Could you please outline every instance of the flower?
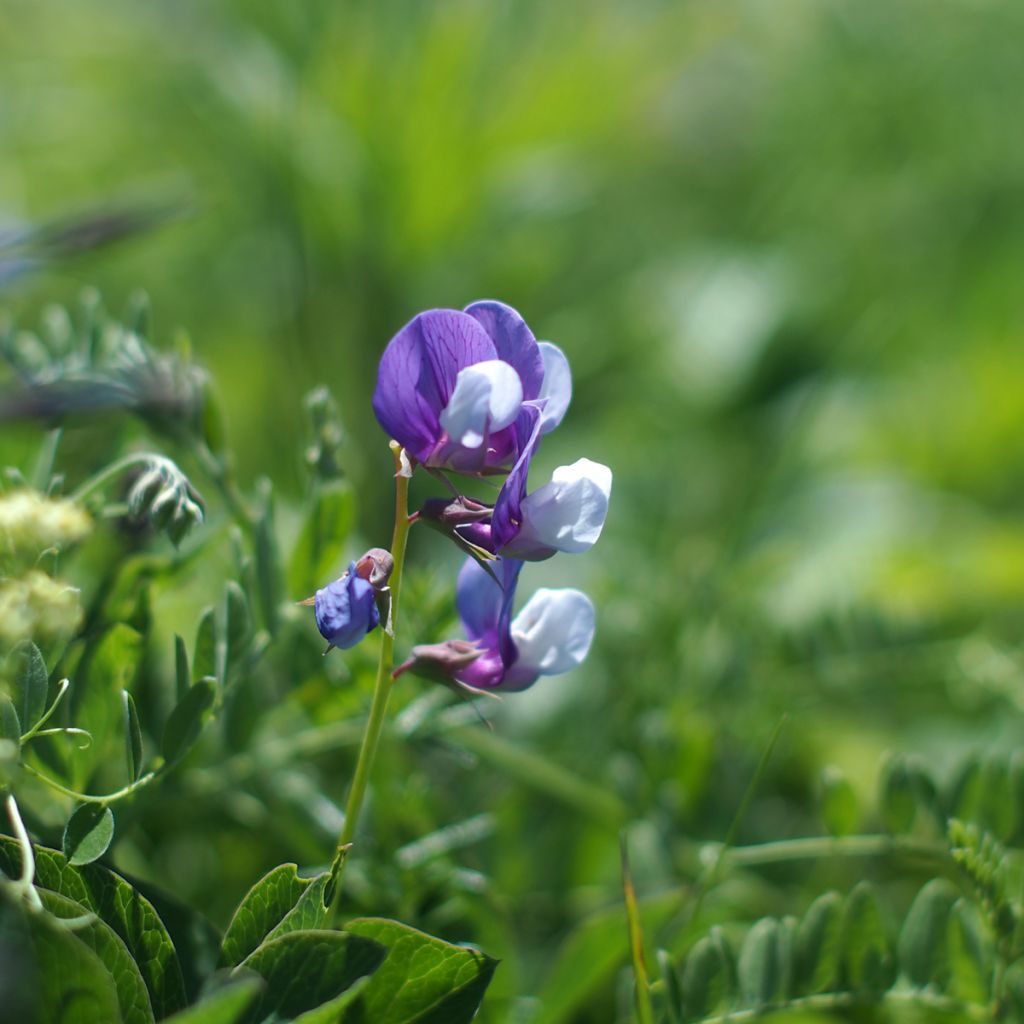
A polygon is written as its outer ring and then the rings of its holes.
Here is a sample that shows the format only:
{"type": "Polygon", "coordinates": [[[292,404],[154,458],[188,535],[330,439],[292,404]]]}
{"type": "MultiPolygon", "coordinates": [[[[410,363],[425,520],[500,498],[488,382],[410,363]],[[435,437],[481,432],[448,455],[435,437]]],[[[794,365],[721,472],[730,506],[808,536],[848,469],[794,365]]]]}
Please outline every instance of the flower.
{"type": "Polygon", "coordinates": [[[370,581],[359,574],[354,561],[343,576],[317,591],[313,600],[317,626],[321,634],[328,642],[328,651],[333,647],[345,649],[351,648],[378,625],[380,618],[377,606],[377,591],[370,581]]]}
{"type": "Polygon", "coordinates": [[[595,609],[589,598],[580,591],[570,588],[537,590],[513,620],[512,613],[517,582],[524,562],[512,559],[502,559],[492,564],[503,585],[499,586],[471,557],[459,573],[456,596],[457,608],[468,638],[483,652],[453,674],[456,680],[474,688],[516,691],[528,688],[541,676],[562,674],[582,663],[590,649],[595,629],[595,609]]]}
{"type": "Polygon", "coordinates": [[[612,483],[612,471],[605,465],[583,458],[572,464],[555,469],[550,482],[530,494],[526,494],[526,473],[518,466],[510,473],[493,508],[462,496],[455,499],[429,499],[417,515],[444,532],[462,546],[505,557],[531,561],[545,560],[558,552],[581,553],[590,549],[599,538],[607,515],[612,483]]]}
{"type": "Polygon", "coordinates": [[[510,306],[486,299],[472,304],[464,310],[434,309],[418,314],[391,339],[381,359],[372,406],[382,427],[414,458],[428,466],[472,474],[496,471],[532,454],[540,437],[560,424],[571,398],[571,376],[565,355],[551,342],[538,342],[520,315],[510,306]]]}

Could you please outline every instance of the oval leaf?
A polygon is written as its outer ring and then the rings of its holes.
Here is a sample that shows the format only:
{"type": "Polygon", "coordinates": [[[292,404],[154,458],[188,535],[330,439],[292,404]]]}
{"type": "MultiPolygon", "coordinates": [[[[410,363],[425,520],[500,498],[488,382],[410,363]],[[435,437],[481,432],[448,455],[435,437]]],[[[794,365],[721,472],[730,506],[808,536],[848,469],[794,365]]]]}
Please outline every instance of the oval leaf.
{"type": "Polygon", "coordinates": [[[134,700],[128,690],[122,690],[122,697],[124,712],[124,718],[126,757],[129,781],[134,782],[139,778],[142,772],[142,740],[140,724],[134,700]]]}
{"type": "Polygon", "coordinates": [[[176,634],[174,639],[175,647],[175,669],[176,697],[179,702],[184,697],[191,685],[191,678],[189,674],[189,660],[185,642],[181,636],[176,634]]]}
{"type": "Polygon", "coordinates": [[[780,993],[783,970],[780,954],[780,925],[776,919],[764,918],[754,924],[747,933],[739,954],[737,969],[740,991],[745,1005],[758,1009],[770,1005],[776,1001],[780,993]]]}
{"type": "Polygon", "coordinates": [[[876,994],[885,991],[895,979],[895,969],[886,931],[874,889],[869,883],[861,882],[850,892],[843,917],[842,934],[844,981],[851,991],[876,994]]]}
{"type": "Polygon", "coordinates": [[[13,674],[11,697],[23,732],[28,732],[37,723],[44,713],[48,689],[48,673],[45,662],[38,648],[33,643],[25,643],[17,648],[14,654],[15,667],[13,674]]]}
{"type": "Polygon", "coordinates": [[[832,890],[823,894],[810,906],[799,926],[796,939],[796,965],[795,982],[797,991],[802,994],[811,994],[832,991],[838,982],[840,970],[843,904],[842,896],[832,890]]]}
{"type": "Polygon", "coordinates": [[[922,888],[913,902],[905,920],[899,939],[899,958],[904,972],[914,985],[922,987],[932,984],[944,989],[948,976],[949,968],[948,945],[948,922],[951,908],[959,896],[955,887],[944,879],[933,879],[922,888]]]}
{"type": "Polygon", "coordinates": [[[94,803],[87,803],[78,807],[68,821],[64,831],[62,845],[69,864],[76,866],[92,863],[104,854],[109,846],[114,833],[114,818],[110,808],[105,805],[94,803]]]}
{"type": "Polygon", "coordinates": [[[250,1019],[261,1020],[272,1013],[288,1019],[312,1009],[344,992],[358,979],[373,973],[385,959],[386,951],[378,942],[343,931],[310,930],[291,932],[262,944],[241,965],[262,976],[267,985],[250,1019]]]}
{"type": "MultiPolygon", "coordinates": [[[[260,943],[280,926],[284,918],[291,913],[309,888],[313,880],[299,878],[296,864],[284,864],[273,869],[251,888],[235,911],[222,940],[220,962],[222,966],[234,966],[242,962],[260,943]]],[[[305,924],[304,928],[317,928],[325,922],[326,912],[320,902],[324,920],[305,924]]]]}
{"type": "Polygon", "coordinates": [[[822,799],[821,812],[826,829],[831,835],[840,836],[854,833],[859,826],[861,816],[857,797],[850,782],[838,769],[829,767],[822,774],[822,799]]]}
{"type": "MultiPolygon", "coordinates": [[[[387,949],[386,959],[374,973],[361,995],[342,1018],[342,1022],[371,1021],[378,1024],[468,1024],[475,1016],[498,962],[478,951],[445,942],[397,922],[383,919],[364,918],[351,921],[345,927],[346,933],[381,944],[387,949]]],[[[290,936],[285,936],[275,942],[285,942],[290,936]]]]}
{"type": "Polygon", "coordinates": [[[193,685],[171,713],[165,727],[161,747],[164,758],[170,764],[174,764],[184,756],[195,742],[201,732],[204,716],[213,704],[216,693],[215,682],[211,679],[202,679],[193,685]]]}
{"type": "Polygon", "coordinates": [[[978,908],[967,900],[961,898],[953,905],[948,922],[948,940],[950,975],[950,994],[965,1001],[980,1003],[987,1003],[989,999],[993,969],[993,950],[978,908]]]}
{"type": "MultiPolygon", "coordinates": [[[[185,1006],[185,992],[181,969],[173,944],[163,924],[148,900],[119,875],[97,864],[73,867],[60,852],[37,846],[34,848],[36,865],[36,886],[52,890],[74,900],[106,922],[124,942],[140,970],[149,992],[155,1015],[159,1020],[185,1006]]],[[[0,869],[10,877],[17,877],[21,870],[21,852],[16,840],[0,835],[0,869]]]]}
{"type": "Polygon", "coordinates": [[[216,677],[216,629],[215,610],[211,607],[205,610],[201,617],[197,630],[192,665],[192,678],[195,683],[206,677],[216,677]]]}
{"type": "Polygon", "coordinates": [[[697,1019],[707,1016],[728,1006],[735,988],[734,982],[735,968],[732,953],[720,929],[714,928],[709,935],[698,941],[691,950],[685,962],[682,981],[684,1016],[688,1019],[697,1019]]]}
{"type": "MultiPolygon", "coordinates": [[[[123,1024],[152,1024],[154,1017],[148,990],[136,964],[124,943],[104,921],[94,915],[87,923],[78,923],[74,928],[74,935],[83,942],[98,956],[114,982],[123,1024]]],[[[63,919],[81,918],[89,913],[84,906],[51,890],[41,889],[39,893],[44,906],[55,917],[63,919]]]]}

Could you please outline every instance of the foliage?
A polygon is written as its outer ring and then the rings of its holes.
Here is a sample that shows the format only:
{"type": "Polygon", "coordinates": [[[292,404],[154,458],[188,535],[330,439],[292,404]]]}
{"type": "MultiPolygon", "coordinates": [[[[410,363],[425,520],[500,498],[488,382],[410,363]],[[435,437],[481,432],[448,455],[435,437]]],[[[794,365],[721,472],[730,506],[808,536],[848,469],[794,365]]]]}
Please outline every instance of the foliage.
{"type": "MultiPolygon", "coordinates": [[[[80,804],[34,776],[101,798],[155,776],[109,806],[115,831],[100,860],[74,869],[121,874],[164,921],[181,965],[184,1021],[237,1020],[260,996],[255,978],[217,986],[220,940],[256,878],[296,862],[300,881],[328,873],[372,685],[372,649],[327,657],[304,610],[295,607],[369,545],[387,543],[391,465],[368,406],[377,358],[387,338],[417,310],[499,295],[569,353],[577,379],[571,417],[540,453],[550,469],[583,447],[615,470],[615,501],[598,558],[576,572],[600,612],[595,650],[575,675],[480,711],[405,677],[396,685],[360,838],[347,857],[345,915],[389,918],[500,958],[478,1018],[488,1024],[610,1024],[631,1019],[636,1001],[616,839],[625,832],[652,997],[659,1012],[695,1018],[700,1000],[752,1014],[763,996],[803,1019],[957,1019],[950,1001],[1022,1017],[1016,945],[1021,806],[1024,411],[1021,396],[1021,180],[1019,4],[993,3],[612,3],[275,4],[260,0],[152,5],[55,1],[0,11],[0,86],[5,114],[0,251],[5,371],[0,393],[2,499],[65,500],[122,456],[146,456],[73,505],[83,514],[15,563],[0,551],[0,643],[21,664],[36,644],[46,669],[43,732],[22,740],[40,704],[10,661],[0,708],[0,780],[11,781],[42,866],[80,804]],[[800,954],[813,941],[847,956],[842,921],[863,881],[875,893],[890,963],[869,991],[800,954]],[[171,460],[203,515],[178,542],[128,495],[157,458],[171,460]],[[146,216],[80,227],[100,209],[171,211],[158,227],[146,216]],[[901,938],[910,919],[936,940],[917,956],[901,938]],[[763,771],[757,763],[782,715],[787,718],[763,771]],[[139,284],[154,297],[153,315],[128,294],[139,284]]],[[[101,947],[53,930],[47,917],[5,912],[0,963],[63,962],[67,986],[110,1008],[101,947]]],[[[398,652],[451,635],[450,567],[413,530],[398,652]]]]}

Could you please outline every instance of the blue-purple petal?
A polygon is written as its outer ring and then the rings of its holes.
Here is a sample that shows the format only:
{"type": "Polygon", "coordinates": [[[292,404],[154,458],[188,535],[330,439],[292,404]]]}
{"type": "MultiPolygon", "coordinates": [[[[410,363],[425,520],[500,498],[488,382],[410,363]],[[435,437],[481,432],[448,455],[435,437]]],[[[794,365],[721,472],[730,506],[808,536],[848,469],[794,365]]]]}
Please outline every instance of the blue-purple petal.
{"type": "Polygon", "coordinates": [[[380,361],[377,386],[373,398],[373,408],[384,430],[418,460],[427,461],[443,435],[438,418],[448,402],[460,369],[497,357],[496,345],[476,319],[458,310],[434,309],[417,315],[391,339],[380,361]]]}
{"type": "Polygon", "coordinates": [[[317,591],[315,597],[315,615],[318,628],[324,638],[333,646],[344,649],[351,648],[380,623],[374,590],[370,583],[355,574],[355,565],[351,564],[346,575],[317,591]]]}
{"type": "Polygon", "coordinates": [[[506,479],[497,498],[491,522],[491,539],[494,551],[499,552],[517,533],[522,520],[521,505],[526,495],[530,462],[538,447],[541,435],[541,415],[535,407],[525,407],[513,428],[517,432],[520,455],[516,463],[506,479]]]}
{"type": "Polygon", "coordinates": [[[478,321],[494,343],[498,358],[512,365],[518,373],[522,382],[524,400],[533,400],[539,395],[545,372],[541,351],[532,332],[518,312],[506,304],[493,300],[482,300],[467,306],[465,312],[478,321]]]}

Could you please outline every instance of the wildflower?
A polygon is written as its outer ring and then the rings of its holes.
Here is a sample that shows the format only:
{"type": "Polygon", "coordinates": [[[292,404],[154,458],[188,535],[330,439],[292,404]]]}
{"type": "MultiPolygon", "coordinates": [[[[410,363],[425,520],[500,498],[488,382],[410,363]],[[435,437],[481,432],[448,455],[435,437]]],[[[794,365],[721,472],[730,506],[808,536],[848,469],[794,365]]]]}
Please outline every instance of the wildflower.
{"type": "Polygon", "coordinates": [[[317,627],[321,634],[328,642],[327,652],[333,647],[344,649],[351,648],[379,624],[380,618],[377,606],[377,593],[371,582],[357,571],[357,566],[354,561],[343,576],[317,591],[313,599],[317,627]]]}
{"type": "Polygon", "coordinates": [[[34,560],[42,551],[55,547],[62,548],[83,539],[90,532],[92,524],[89,516],[81,507],[68,499],[50,498],[32,490],[24,489],[0,496],[0,558],[6,553],[15,555],[19,560],[34,560]]]}
{"type": "Polygon", "coordinates": [[[526,493],[526,473],[517,466],[509,475],[493,509],[467,498],[429,500],[418,513],[424,520],[444,532],[466,550],[529,561],[545,560],[558,552],[581,553],[590,549],[600,536],[607,514],[612,482],[612,471],[606,466],[584,458],[571,465],[557,468],[550,482],[530,494],[526,493]]]}
{"type": "Polygon", "coordinates": [[[67,640],[81,624],[83,614],[78,590],[53,579],[39,570],[30,570],[21,577],[0,577],[0,647],[12,646],[23,640],[32,639],[45,643],[67,640]]]}
{"type": "Polygon", "coordinates": [[[538,342],[520,315],[509,306],[489,300],[473,303],[463,311],[436,308],[417,315],[391,339],[381,359],[373,406],[382,427],[415,459],[431,467],[476,474],[500,470],[533,452],[539,437],[560,424],[571,398],[571,376],[565,355],[552,343],[538,342]]]}
{"type": "Polygon", "coordinates": [[[501,587],[472,559],[468,559],[459,574],[456,597],[457,608],[468,638],[482,652],[464,666],[456,667],[452,674],[456,680],[473,688],[516,691],[528,688],[541,676],[563,674],[583,662],[590,648],[595,630],[595,609],[589,597],[572,588],[537,590],[513,620],[512,611],[518,578],[523,561],[502,558],[496,565],[501,587]]]}

